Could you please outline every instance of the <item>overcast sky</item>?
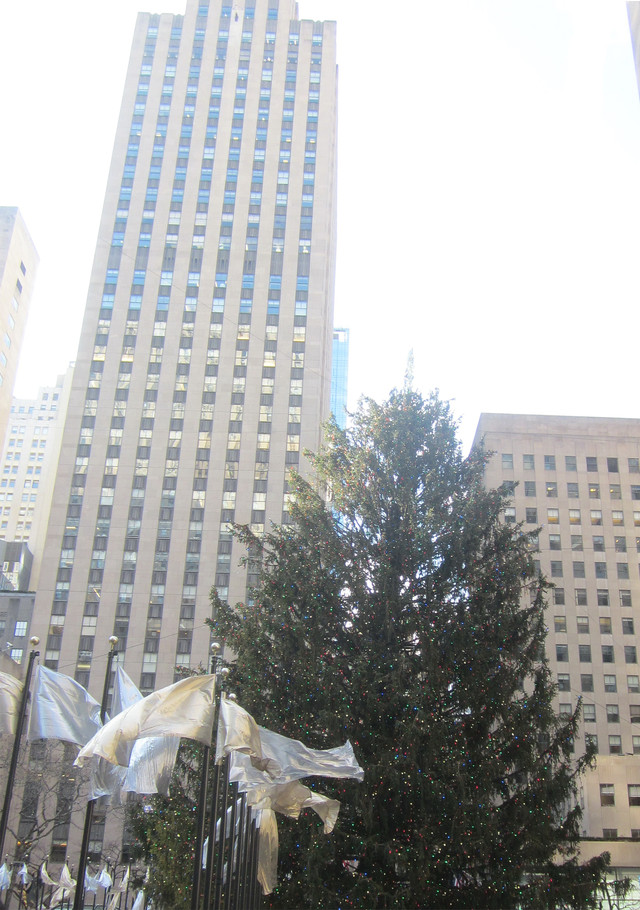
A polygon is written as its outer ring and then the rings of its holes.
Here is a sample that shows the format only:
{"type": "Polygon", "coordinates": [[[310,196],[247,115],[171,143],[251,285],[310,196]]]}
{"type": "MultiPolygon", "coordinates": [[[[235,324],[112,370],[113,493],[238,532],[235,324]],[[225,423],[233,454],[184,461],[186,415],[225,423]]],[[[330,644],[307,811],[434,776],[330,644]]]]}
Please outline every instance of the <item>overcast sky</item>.
{"type": "MultiPolygon", "coordinates": [[[[350,402],[365,394],[380,398],[402,381],[410,347],[414,350],[416,383],[424,392],[437,386],[461,418],[463,439],[470,442],[481,410],[637,417],[640,214],[640,111],[625,4],[616,0],[404,0],[299,0],[301,17],[338,20],[340,77],[339,128],[339,217],[336,322],[351,329],[350,402]]],[[[55,378],[75,355],[136,10],[184,13],[184,1],[97,0],[34,1],[3,4],[0,13],[0,204],[19,205],[42,258],[16,393],[28,396],[55,378]]]]}

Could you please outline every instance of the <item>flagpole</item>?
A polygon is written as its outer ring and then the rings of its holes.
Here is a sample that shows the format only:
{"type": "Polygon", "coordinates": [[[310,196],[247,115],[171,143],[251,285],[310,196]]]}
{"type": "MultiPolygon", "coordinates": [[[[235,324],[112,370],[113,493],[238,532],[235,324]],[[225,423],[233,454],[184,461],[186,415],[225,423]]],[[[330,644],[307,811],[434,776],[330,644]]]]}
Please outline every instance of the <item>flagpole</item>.
{"type": "Polygon", "coordinates": [[[24,725],[29,694],[29,690],[34,663],[40,652],[35,650],[39,642],[39,638],[35,636],[30,639],[31,650],[21,697],[21,701],[17,719],[15,736],[5,792],[2,815],[0,822],[0,857],[4,852],[4,845],[13,790],[19,755],[20,746],[24,725]]]}
{"type": "MultiPolygon", "coordinates": [[[[211,899],[215,866],[214,860],[215,854],[215,840],[218,805],[221,787],[221,777],[225,765],[224,761],[220,764],[215,763],[215,769],[213,793],[211,801],[209,827],[209,839],[205,874],[203,910],[211,910],[211,899]]],[[[230,671],[228,667],[220,666],[221,660],[216,665],[216,680],[220,679],[219,687],[220,691],[217,700],[218,706],[217,710],[218,724],[220,715],[220,704],[223,694],[223,688],[230,671]]]]}
{"type": "MultiPolygon", "coordinates": [[[[85,880],[90,837],[94,810],[97,799],[87,801],[81,850],[77,875],[77,880],[73,906],[73,910],[82,910],[84,902],[85,880]]],[[[107,663],[100,712],[101,724],[105,724],[107,702],[112,664],[116,653],[115,648],[119,639],[112,635],[109,639],[110,650],[107,656],[107,663]]]]}
{"type": "MultiPolygon", "coordinates": [[[[198,812],[196,824],[196,838],[193,875],[193,883],[191,895],[191,910],[198,910],[202,885],[202,856],[206,823],[206,813],[208,790],[208,781],[210,765],[211,746],[204,746],[199,798],[198,796],[198,812]]],[[[211,655],[210,672],[215,674],[217,670],[217,664],[221,647],[220,642],[214,641],[210,645],[211,655]]],[[[217,711],[218,697],[216,692],[216,712],[212,729],[216,732],[217,726],[217,711]]]]}

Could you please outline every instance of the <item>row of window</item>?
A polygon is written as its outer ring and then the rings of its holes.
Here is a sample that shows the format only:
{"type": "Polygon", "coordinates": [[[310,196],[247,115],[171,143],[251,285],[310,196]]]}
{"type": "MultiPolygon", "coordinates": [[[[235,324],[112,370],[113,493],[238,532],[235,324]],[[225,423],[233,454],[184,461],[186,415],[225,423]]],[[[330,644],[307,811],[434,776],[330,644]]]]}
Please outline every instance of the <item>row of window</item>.
{"type": "MultiPolygon", "coordinates": [[[[544,495],[548,498],[558,498],[558,483],[554,481],[546,481],[543,486],[544,495]]],[[[536,497],[540,488],[536,481],[524,481],[523,489],[525,497],[536,497]]],[[[617,483],[607,484],[608,495],[611,500],[622,500],[622,486],[617,483]]],[[[599,482],[587,483],[587,493],[589,499],[601,499],[601,486],[599,482]]],[[[568,482],[566,486],[567,498],[580,498],[580,488],[578,482],[568,482]]],[[[640,485],[630,485],[630,495],[632,500],[640,500],[640,485]]],[[[515,495],[517,489],[515,481],[506,481],[503,486],[510,495],[515,495]]]]}
{"type": "MultiPolygon", "coordinates": [[[[536,507],[526,507],[525,512],[525,523],[538,525],[543,516],[536,507]]],[[[593,526],[602,526],[604,522],[602,510],[589,510],[588,520],[585,514],[585,523],[589,523],[593,526]]],[[[570,525],[583,525],[582,509],[567,509],[566,516],[570,525]]],[[[611,510],[611,522],[613,526],[620,527],[625,525],[625,514],[623,510],[611,510]]],[[[546,523],[551,524],[559,524],[561,516],[559,508],[548,508],[546,514],[546,523]]],[[[504,511],[504,520],[508,523],[515,523],[518,519],[516,507],[506,507],[504,511]]],[[[632,512],[631,518],[633,526],[640,527],[640,510],[632,512]]]]}
{"type": "MultiPolygon", "coordinates": [[[[592,646],[589,644],[578,644],[578,654],[579,662],[584,663],[592,663],[592,646]]],[[[601,645],[601,653],[602,663],[610,664],[615,662],[615,652],[614,645],[601,645]]],[[[558,663],[569,662],[569,645],[556,643],[556,660],[558,663]]],[[[638,663],[636,646],[628,645],[623,648],[625,664],[634,664],[638,663]]]]}
{"type": "MultiPolygon", "coordinates": [[[[622,460],[617,457],[607,457],[601,460],[601,465],[603,469],[606,462],[606,470],[610,473],[620,473],[620,464],[622,460]]],[[[578,468],[577,456],[567,455],[563,457],[565,470],[569,472],[576,472],[578,468]]],[[[595,473],[599,471],[598,456],[586,456],[585,461],[586,472],[595,473]]],[[[524,470],[536,470],[535,454],[523,454],[522,459],[522,466],[524,470]]],[[[556,455],[543,455],[543,462],[544,470],[551,471],[557,471],[556,455]]],[[[640,473],[640,457],[631,457],[626,460],[628,473],[640,473]]],[[[502,453],[501,459],[503,470],[514,470],[514,456],[510,453],[502,453]]]]}
{"type": "MultiPolygon", "coordinates": [[[[600,785],[600,800],[601,806],[615,806],[615,788],[613,783],[604,783],[600,785]]],[[[628,806],[640,806],[640,784],[627,784],[628,806]]]]}
{"type": "MultiPolygon", "coordinates": [[[[575,616],[576,624],[576,630],[578,634],[590,634],[590,617],[586,615],[575,616]]],[[[612,634],[612,620],[610,616],[599,616],[597,620],[600,634],[612,634]]],[[[566,615],[556,615],[554,618],[554,631],[557,633],[565,633],[568,631],[567,626],[567,619],[566,615]]],[[[621,630],[623,635],[631,635],[635,634],[634,627],[634,619],[630,617],[621,617],[621,630]]]]}
{"type": "MultiPolygon", "coordinates": [[[[571,677],[569,673],[557,673],[557,687],[559,692],[568,692],[572,690],[571,677]]],[[[617,676],[614,674],[604,674],[603,679],[604,691],[610,693],[618,692],[618,687],[617,676]]],[[[626,676],[626,680],[627,692],[634,694],[640,694],[640,679],[638,675],[634,674],[626,676]]],[[[594,692],[594,676],[590,674],[580,674],[580,688],[582,692],[594,692]]]]}

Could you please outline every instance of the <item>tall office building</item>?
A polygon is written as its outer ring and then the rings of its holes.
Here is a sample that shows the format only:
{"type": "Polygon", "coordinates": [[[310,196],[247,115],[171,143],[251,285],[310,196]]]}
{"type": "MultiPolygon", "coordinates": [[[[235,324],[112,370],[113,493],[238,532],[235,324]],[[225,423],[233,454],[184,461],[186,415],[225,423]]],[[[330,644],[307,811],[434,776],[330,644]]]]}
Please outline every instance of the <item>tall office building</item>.
{"type": "Polygon", "coordinates": [[[13,398],[4,449],[0,459],[0,540],[28,542],[35,561],[31,574],[31,585],[35,589],[43,549],[57,466],[73,371],[70,365],[65,374],[58,376],[55,385],[41,387],[34,399],[13,398]]]}
{"type": "Polygon", "coordinates": [[[512,504],[505,512],[507,522],[522,522],[527,531],[539,528],[539,566],[554,586],[549,593],[547,655],[557,686],[557,708],[560,713],[573,711],[581,698],[584,722],[574,748],[580,753],[586,736],[597,744],[597,766],[585,776],[582,791],[584,806],[582,854],[587,857],[609,850],[613,865],[637,878],[640,867],[638,844],[640,837],[640,574],[640,420],[595,418],[482,414],[476,434],[494,454],[486,470],[486,483],[493,488],[504,482],[515,485],[512,504]]]}
{"type": "Polygon", "coordinates": [[[232,539],[231,522],[248,523],[257,534],[288,517],[290,468],[306,471],[305,449],[317,449],[330,406],[335,240],[336,142],[336,23],[299,20],[294,0],[188,0],[185,16],[139,14],[127,74],[70,399],[35,610],[34,630],[43,638],[45,664],[70,674],[99,693],[110,635],[117,634],[127,671],[146,693],[173,680],[175,665],[195,666],[208,660],[211,585],[225,600],[245,600],[253,575],[237,565],[244,549],[232,539]]]}
{"type": "Polygon", "coordinates": [[[331,387],[331,411],[339,427],[345,429],[347,420],[348,386],[349,344],[349,328],[334,328],[333,335],[332,378],[331,387]]]}
{"type": "Polygon", "coordinates": [[[4,444],[20,350],[24,334],[33,286],[38,263],[38,255],[19,210],[15,207],[0,206],[0,452],[4,444]]]}

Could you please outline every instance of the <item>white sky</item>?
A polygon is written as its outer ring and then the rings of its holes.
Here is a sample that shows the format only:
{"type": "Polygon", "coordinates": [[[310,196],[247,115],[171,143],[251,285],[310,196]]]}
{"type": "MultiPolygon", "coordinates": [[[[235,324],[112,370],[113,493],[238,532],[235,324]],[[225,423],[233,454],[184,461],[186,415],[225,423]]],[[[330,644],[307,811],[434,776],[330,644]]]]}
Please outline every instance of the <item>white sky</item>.
{"type": "MultiPolygon", "coordinates": [[[[424,391],[437,386],[462,419],[463,440],[470,442],[481,410],[638,417],[638,256],[640,247],[640,110],[625,5],[621,0],[404,0],[300,0],[301,17],[338,19],[340,75],[339,224],[336,322],[351,329],[350,402],[364,393],[380,399],[402,381],[409,349],[414,348],[416,385],[424,391]]],[[[28,3],[3,3],[0,12],[0,204],[19,205],[42,258],[16,393],[28,396],[55,378],[75,355],[136,10],[183,13],[183,0],[65,0],[32,0],[28,3]]]]}

